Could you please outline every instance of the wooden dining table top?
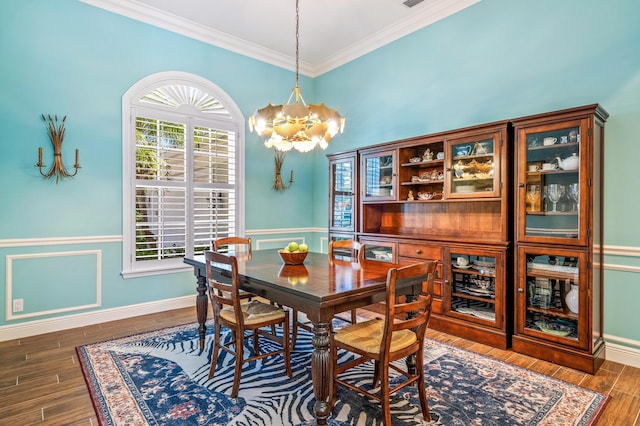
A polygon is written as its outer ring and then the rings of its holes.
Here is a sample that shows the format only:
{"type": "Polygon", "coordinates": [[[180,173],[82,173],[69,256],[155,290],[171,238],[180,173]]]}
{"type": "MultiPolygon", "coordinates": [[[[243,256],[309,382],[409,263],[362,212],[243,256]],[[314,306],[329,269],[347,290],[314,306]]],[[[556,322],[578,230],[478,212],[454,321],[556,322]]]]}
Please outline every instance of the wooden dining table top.
{"type": "MultiPolygon", "coordinates": [[[[240,288],[286,306],[293,306],[306,313],[310,320],[316,322],[329,320],[334,314],[384,300],[384,295],[388,270],[396,265],[392,263],[376,261],[365,261],[359,263],[349,259],[336,258],[331,262],[327,254],[313,252],[309,252],[302,265],[285,265],[279,256],[277,249],[254,250],[250,259],[245,253],[238,253],[237,257],[240,288]]],[[[185,263],[204,268],[204,256],[197,256],[190,259],[185,259],[185,263]]],[[[214,269],[224,276],[223,268],[214,265],[214,269]]]]}

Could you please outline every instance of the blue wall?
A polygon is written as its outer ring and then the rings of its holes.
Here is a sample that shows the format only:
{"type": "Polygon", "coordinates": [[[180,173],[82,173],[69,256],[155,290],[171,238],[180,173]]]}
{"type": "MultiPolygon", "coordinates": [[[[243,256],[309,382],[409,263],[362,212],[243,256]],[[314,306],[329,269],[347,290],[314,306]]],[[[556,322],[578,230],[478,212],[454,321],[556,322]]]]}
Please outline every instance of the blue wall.
{"type": "MultiPolygon", "coordinates": [[[[266,101],[285,102],[294,82],[294,73],[72,0],[0,1],[0,124],[3,134],[0,168],[0,258],[12,260],[0,263],[2,288],[25,300],[25,312],[35,316],[6,320],[6,292],[0,292],[0,328],[70,314],[65,312],[36,315],[68,304],[72,313],[114,308],[191,295],[195,286],[192,273],[182,273],[124,280],[120,277],[122,221],[121,95],[140,78],[156,72],[175,70],[197,74],[212,81],[234,99],[246,118],[266,101]],[[83,168],[73,180],[59,184],[43,180],[34,166],[39,145],[50,150],[40,113],[68,115],[64,154],[70,160],[78,147],[83,168]],[[40,280],[52,302],[44,306],[26,272],[46,253],[55,253],[63,263],[76,261],[79,273],[65,278],[59,267],[50,272],[41,265],[32,279],[40,280]],[[88,288],[76,276],[89,277],[100,265],[100,277],[88,288]],[[8,263],[16,274],[7,279],[8,263]],[[100,251],[99,259],[87,252],[100,251]]],[[[327,151],[335,152],[407,137],[592,103],[601,103],[611,115],[606,125],[605,292],[605,332],[610,340],[640,348],[640,315],[632,304],[640,299],[640,227],[635,224],[640,204],[635,188],[640,128],[640,5],[636,0],[596,1],[592,0],[486,0],[317,78],[300,78],[306,101],[324,101],[347,118],[345,133],[335,138],[327,151]]],[[[283,193],[272,192],[273,156],[246,128],[246,228],[267,239],[306,238],[318,251],[326,233],[308,231],[327,228],[327,163],[324,151],[308,155],[289,153],[284,165],[285,176],[294,168],[295,184],[283,193]]]]}

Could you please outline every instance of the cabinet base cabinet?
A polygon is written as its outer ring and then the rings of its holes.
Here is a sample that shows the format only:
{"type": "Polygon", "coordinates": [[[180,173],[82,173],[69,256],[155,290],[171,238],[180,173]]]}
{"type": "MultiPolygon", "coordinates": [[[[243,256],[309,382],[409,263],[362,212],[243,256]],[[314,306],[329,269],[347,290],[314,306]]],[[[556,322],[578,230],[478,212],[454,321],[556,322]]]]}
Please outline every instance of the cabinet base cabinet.
{"type": "Polygon", "coordinates": [[[438,331],[467,339],[490,346],[501,349],[508,349],[510,346],[510,335],[501,330],[484,327],[462,320],[440,315],[436,315],[434,310],[429,322],[429,328],[438,331]]]}
{"type": "Polygon", "coordinates": [[[512,350],[516,352],[520,353],[570,368],[588,373],[593,375],[598,370],[605,360],[605,346],[604,341],[600,340],[594,346],[594,350],[592,353],[561,346],[520,335],[514,335],[512,338],[512,350]]]}

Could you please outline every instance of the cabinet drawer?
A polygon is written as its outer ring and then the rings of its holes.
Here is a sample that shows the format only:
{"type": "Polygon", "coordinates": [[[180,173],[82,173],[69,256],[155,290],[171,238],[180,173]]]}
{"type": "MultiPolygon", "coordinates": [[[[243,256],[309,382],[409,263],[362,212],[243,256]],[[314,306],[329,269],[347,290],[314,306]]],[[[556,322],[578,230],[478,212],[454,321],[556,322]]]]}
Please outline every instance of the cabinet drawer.
{"type": "MultiPolygon", "coordinates": [[[[434,296],[438,297],[442,297],[442,283],[439,281],[434,281],[434,288],[433,293],[434,291],[434,296]]],[[[426,293],[428,289],[427,289],[425,284],[423,282],[423,287],[422,291],[426,293]]]]}
{"type": "Polygon", "coordinates": [[[442,260],[442,250],[440,246],[436,246],[420,244],[400,243],[399,246],[399,256],[405,257],[409,257],[427,260],[442,260]]]}
{"type": "Polygon", "coordinates": [[[432,313],[439,314],[443,314],[442,300],[439,298],[434,298],[432,302],[432,313]]]}

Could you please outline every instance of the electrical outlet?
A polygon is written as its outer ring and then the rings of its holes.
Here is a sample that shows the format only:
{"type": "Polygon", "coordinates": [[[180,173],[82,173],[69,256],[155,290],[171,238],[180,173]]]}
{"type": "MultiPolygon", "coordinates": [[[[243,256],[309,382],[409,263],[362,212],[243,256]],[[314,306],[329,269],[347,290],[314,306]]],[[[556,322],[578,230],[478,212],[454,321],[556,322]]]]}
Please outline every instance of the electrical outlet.
{"type": "Polygon", "coordinates": [[[24,303],[23,299],[14,299],[13,302],[13,312],[22,312],[24,308],[24,303]]]}

